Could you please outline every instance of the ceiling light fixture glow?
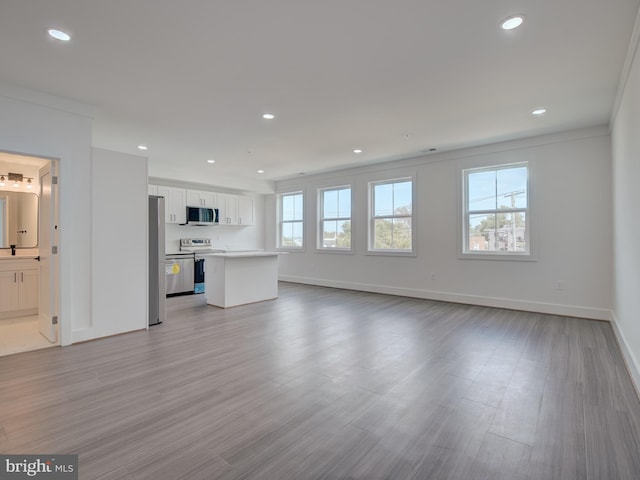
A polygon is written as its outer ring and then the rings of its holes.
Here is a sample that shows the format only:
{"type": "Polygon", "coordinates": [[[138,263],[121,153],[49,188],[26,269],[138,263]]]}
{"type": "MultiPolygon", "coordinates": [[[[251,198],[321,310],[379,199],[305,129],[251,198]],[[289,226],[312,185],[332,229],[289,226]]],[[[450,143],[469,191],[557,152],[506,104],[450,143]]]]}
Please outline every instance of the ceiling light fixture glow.
{"type": "Polygon", "coordinates": [[[209,162],[207,163],[214,164],[215,162],[215,160],[211,159],[210,159],[206,161],[209,162]]]}
{"type": "Polygon", "coordinates": [[[49,29],[48,32],[50,36],[58,40],[65,42],[69,41],[71,39],[70,35],[65,32],[55,29],[49,29]]]}
{"type": "Polygon", "coordinates": [[[512,30],[518,27],[523,23],[524,19],[523,15],[518,14],[508,17],[501,21],[501,28],[505,30],[512,30]]]}
{"type": "Polygon", "coordinates": [[[363,152],[363,150],[361,149],[354,149],[353,152],[354,153],[358,154],[363,152]]]}
{"type": "Polygon", "coordinates": [[[546,113],[546,109],[544,108],[538,108],[540,109],[536,109],[531,112],[534,115],[538,116],[542,115],[546,113]]]}
{"type": "Polygon", "coordinates": [[[264,170],[260,170],[262,169],[258,170],[257,169],[257,173],[261,174],[265,173],[264,170]]]}
{"type": "Polygon", "coordinates": [[[141,150],[145,151],[148,150],[148,147],[145,145],[138,145],[137,149],[141,150]]]}
{"type": "Polygon", "coordinates": [[[275,115],[270,113],[264,113],[262,116],[262,118],[269,120],[274,119],[275,117],[275,115]]]}

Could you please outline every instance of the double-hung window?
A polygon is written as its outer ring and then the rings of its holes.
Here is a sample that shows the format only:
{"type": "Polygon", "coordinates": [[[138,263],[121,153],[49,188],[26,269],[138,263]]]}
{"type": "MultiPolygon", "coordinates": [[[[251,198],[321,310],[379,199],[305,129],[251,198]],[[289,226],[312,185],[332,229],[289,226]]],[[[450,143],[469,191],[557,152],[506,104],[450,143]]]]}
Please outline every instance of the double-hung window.
{"type": "Polygon", "coordinates": [[[369,183],[370,205],[369,246],[369,252],[393,253],[413,253],[413,178],[405,178],[373,182],[369,183]]]}
{"type": "Polygon", "coordinates": [[[321,189],[319,191],[319,229],[318,247],[320,250],[341,251],[351,251],[352,246],[351,197],[351,186],[340,186],[321,189]]]}
{"type": "Polygon", "coordinates": [[[286,249],[304,249],[304,203],[303,192],[299,191],[297,192],[283,193],[278,196],[279,228],[278,231],[278,247],[286,249]]]}
{"type": "Polygon", "coordinates": [[[529,173],[528,163],[519,163],[463,170],[464,193],[463,222],[464,233],[463,244],[463,255],[483,255],[530,256],[529,173]]]}

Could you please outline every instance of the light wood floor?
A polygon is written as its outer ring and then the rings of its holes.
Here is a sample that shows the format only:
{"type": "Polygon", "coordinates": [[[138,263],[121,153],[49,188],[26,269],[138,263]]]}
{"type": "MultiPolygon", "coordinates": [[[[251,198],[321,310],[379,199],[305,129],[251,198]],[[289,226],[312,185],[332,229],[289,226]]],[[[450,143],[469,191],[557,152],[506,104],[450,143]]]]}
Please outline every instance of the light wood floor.
{"type": "Polygon", "coordinates": [[[0,358],[0,453],[79,453],[80,479],[379,479],[640,479],[640,407],[608,323],[282,283],[278,300],[224,310],[206,305],[202,295],[169,299],[169,321],[149,330],[67,347],[42,350],[0,358]]]}

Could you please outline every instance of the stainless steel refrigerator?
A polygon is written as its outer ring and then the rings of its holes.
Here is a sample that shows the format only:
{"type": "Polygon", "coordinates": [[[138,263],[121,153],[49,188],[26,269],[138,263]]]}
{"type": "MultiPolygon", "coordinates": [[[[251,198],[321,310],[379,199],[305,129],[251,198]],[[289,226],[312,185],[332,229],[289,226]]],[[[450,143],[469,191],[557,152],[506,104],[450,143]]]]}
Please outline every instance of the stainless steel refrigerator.
{"type": "Polygon", "coordinates": [[[155,325],[164,322],[166,318],[166,279],[165,256],[165,201],[164,197],[149,195],[149,222],[148,220],[149,259],[148,263],[149,267],[148,287],[149,293],[149,325],[155,325]]]}

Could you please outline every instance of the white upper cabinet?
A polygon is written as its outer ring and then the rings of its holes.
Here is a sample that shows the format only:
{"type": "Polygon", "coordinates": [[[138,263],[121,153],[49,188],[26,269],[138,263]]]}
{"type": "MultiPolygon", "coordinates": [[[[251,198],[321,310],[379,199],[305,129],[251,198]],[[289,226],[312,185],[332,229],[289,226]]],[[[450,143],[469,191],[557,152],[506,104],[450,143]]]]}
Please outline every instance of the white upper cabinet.
{"type": "Polygon", "coordinates": [[[194,190],[186,190],[186,198],[187,206],[213,208],[217,208],[217,193],[213,192],[202,191],[194,190]]]}
{"type": "Polygon", "coordinates": [[[165,198],[165,223],[173,223],[182,224],[186,223],[186,190],[181,188],[158,186],[157,189],[157,195],[161,196],[165,198]]]}
{"type": "Polygon", "coordinates": [[[164,186],[148,185],[148,194],[161,196],[165,198],[165,223],[186,224],[186,206],[196,207],[217,208],[219,216],[219,225],[255,225],[255,200],[251,197],[226,193],[221,193],[164,186]]]}
{"type": "Polygon", "coordinates": [[[254,199],[250,197],[244,196],[239,196],[238,207],[238,225],[255,225],[255,210],[254,199]]]}
{"type": "Polygon", "coordinates": [[[218,193],[219,224],[224,225],[237,225],[238,207],[238,195],[222,193],[218,193]]]}

